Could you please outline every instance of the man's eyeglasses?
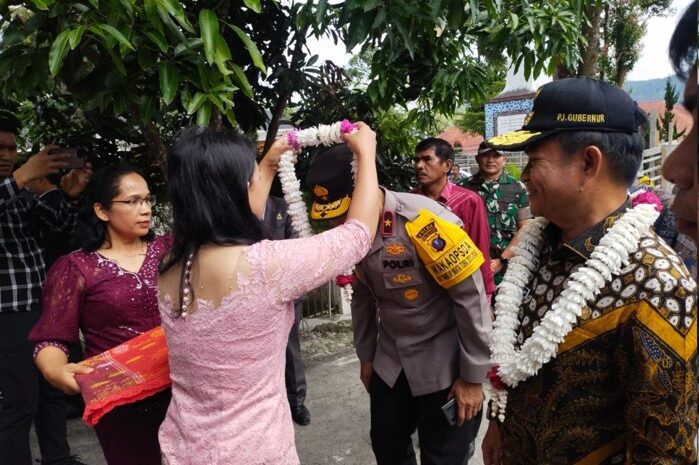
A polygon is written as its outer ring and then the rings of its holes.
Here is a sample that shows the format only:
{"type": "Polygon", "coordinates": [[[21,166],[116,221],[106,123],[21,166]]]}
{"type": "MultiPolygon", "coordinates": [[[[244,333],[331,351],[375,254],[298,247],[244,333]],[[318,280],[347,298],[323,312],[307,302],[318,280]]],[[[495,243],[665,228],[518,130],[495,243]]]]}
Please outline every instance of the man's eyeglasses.
{"type": "Polygon", "coordinates": [[[120,203],[124,204],[133,209],[137,208],[141,209],[145,203],[150,207],[154,206],[156,203],[156,197],[153,195],[149,195],[144,198],[135,198],[128,200],[112,200],[113,203],[120,203]]]}

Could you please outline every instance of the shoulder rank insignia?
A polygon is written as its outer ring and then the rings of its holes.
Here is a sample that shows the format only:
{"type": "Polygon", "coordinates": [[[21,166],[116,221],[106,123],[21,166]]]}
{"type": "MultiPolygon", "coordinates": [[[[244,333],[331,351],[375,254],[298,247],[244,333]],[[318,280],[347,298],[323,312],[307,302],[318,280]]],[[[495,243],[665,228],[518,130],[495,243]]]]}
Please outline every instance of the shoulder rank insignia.
{"type": "Polygon", "coordinates": [[[382,237],[394,237],[394,215],[392,211],[386,211],[383,213],[382,228],[382,237]]]}
{"type": "Polygon", "coordinates": [[[462,228],[425,209],[420,209],[417,217],[405,225],[409,237],[417,251],[418,255],[428,271],[441,287],[448,288],[460,282],[475,272],[484,262],[484,258],[481,252],[462,228]]]}

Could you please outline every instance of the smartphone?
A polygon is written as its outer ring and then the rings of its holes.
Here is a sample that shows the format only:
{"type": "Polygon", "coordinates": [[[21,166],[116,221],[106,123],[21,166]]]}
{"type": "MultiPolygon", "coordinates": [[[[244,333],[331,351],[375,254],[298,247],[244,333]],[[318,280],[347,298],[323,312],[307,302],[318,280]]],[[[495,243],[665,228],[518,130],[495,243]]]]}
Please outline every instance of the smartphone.
{"type": "Polygon", "coordinates": [[[447,421],[450,426],[456,426],[456,405],[455,398],[453,398],[450,400],[441,407],[441,409],[447,421]]]}
{"type": "Polygon", "coordinates": [[[67,165],[65,168],[66,170],[79,169],[85,167],[85,158],[79,157],[79,150],[76,148],[56,148],[49,150],[49,155],[58,154],[68,154],[71,156],[66,159],[67,165]]]}

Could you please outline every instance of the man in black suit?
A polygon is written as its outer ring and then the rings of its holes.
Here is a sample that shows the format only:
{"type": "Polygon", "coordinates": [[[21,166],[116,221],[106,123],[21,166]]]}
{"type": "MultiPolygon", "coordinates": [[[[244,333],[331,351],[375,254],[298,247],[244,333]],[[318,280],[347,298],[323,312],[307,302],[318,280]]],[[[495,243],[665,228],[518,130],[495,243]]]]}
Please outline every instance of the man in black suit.
{"type": "MultiPolygon", "coordinates": [[[[286,352],[285,381],[288,399],[291,410],[292,418],[298,425],[306,425],[310,423],[310,413],[304,404],[306,393],[306,384],[305,373],[300,354],[299,327],[302,303],[299,299],[295,304],[295,320],[290,332],[286,352]]],[[[288,214],[286,202],[282,198],[270,196],[267,202],[263,220],[271,239],[279,240],[297,237],[291,226],[291,219],[288,214]]]]}

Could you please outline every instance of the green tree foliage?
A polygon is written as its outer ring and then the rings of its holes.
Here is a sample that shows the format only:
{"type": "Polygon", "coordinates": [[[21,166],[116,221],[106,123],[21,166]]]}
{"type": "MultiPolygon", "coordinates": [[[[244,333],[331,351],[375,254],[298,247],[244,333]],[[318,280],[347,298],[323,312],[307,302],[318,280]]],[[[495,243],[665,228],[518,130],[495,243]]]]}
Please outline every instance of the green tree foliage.
{"type": "MultiPolygon", "coordinates": [[[[139,3],[128,0],[90,0],[82,3],[45,0],[28,2],[4,2],[0,11],[0,70],[1,92],[4,97],[20,101],[44,94],[60,97],[85,113],[95,111],[100,114],[124,119],[140,130],[153,158],[162,160],[165,150],[159,127],[169,112],[181,112],[192,115],[200,125],[220,125],[222,115],[235,125],[232,96],[239,92],[252,99],[252,88],[241,66],[233,60],[229,44],[235,43],[245,50],[253,66],[263,70],[265,66],[258,49],[242,28],[219,18],[230,2],[180,2],[172,0],[145,0],[139,3]]],[[[237,7],[260,12],[260,0],[244,0],[237,7]]]]}
{"type": "Polygon", "coordinates": [[[670,5],[671,0],[586,0],[584,11],[586,21],[583,25],[583,35],[588,39],[579,43],[581,61],[573,67],[559,67],[557,77],[564,77],[573,75],[595,77],[613,82],[620,86],[624,84],[626,77],[640,57],[641,41],[646,31],[647,20],[651,17],[665,14],[670,5]]]}
{"type": "MultiPolygon", "coordinates": [[[[260,14],[231,6],[227,14],[228,20],[241,25],[258,46],[268,68],[269,73],[263,73],[260,69],[250,65],[244,51],[232,46],[233,56],[240,57],[241,63],[246,64],[245,73],[253,88],[254,98],[250,98],[240,93],[235,94],[234,102],[236,106],[234,110],[239,125],[246,133],[263,126],[268,126],[267,146],[271,145],[276,135],[282,117],[287,111],[293,95],[301,93],[321,80],[321,68],[322,63],[318,63],[318,57],[309,53],[307,42],[311,35],[318,32],[313,0],[305,0],[301,2],[264,2],[260,14]],[[267,112],[272,113],[268,119],[267,112]]],[[[327,34],[333,34],[334,30],[330,27],[327,34]]]]}
{"type": "Polygon", "coordinates": [[[504,88],[505,84],[506,69],[503,63],[489,65],[486,69],[486,73],[489,82],[485,89],[484,95],[475,95],[468,100],[465,111],[455,118],[455,123],[457,127],[466,132],[485,135],[485,104],[491,99],[501,93],[504,88]]]}
{"type": "Polygon", "coordinates": [[[418,107],[430,107],[433,113],[450,115],[473,95],[483,96],[488,82],[483,54],[500,55],[504,53],[513,58],[516,67],[522,66],[527,76],[537,76],[545,70],[552,71],[558,62],[570,65],[579,62],[579,49],[575,46],[582,38],[579,26],[582,20],[582,0],[561,0],[557,2],[535,2],[483,0],[419,0],[408,2],[383,2],[375,0],[348,0],[331,6],[326,0],[318,2],[318,15],[327,18],[322,22],[327,27],[332,25],[340,31],[349,51],[358,45],[364,51],[373,50],[367,93],[374,107],[385,109],[417,103],[418,107]]]}
{"type": "MultiPolygon", "coordinates": [[[[361,57],[357,57],[347,71],[327,62],[321,69],[321,78],[305,89],[302,100],[293,107],[292,123],[300,127],[307,127],[347,118],[356,121],[363,121],[375,129],[378,137],[378,148],[379,180],[381,184],[398,191],[406,191],[411,189],[415,182],[412,158],[414,147],[425,134],[418,129],[419,123],[408,117],[407,111],[397,108],[382,110],[374,108],[363,87],[356,79],[357,68],[361,69],[366,61],[361,57]]],[[[297,169],[300,178],[304,180],[309,156],[300,157],[297,169]]]]}
{"type": "MultiPolygon", "coordinates": [[[[161,168],[167,144],[176,128],[193,121],[214,126],[236,126],[249,133],[269,120],[265,110],[271,111],[267,143],[273,139],[280,120],[295,94],[324,113],[316,122],[332,122],[334,113],[315,102],[319,88],[327,88],[327,67],[308,52],[307,39],[312,35],[324,35],[371,53],[363,104],[350,100],[337,118],[370,113],[376,124],[403,131],[398,139],[408,141],[417,134],[435,127],[437,114],[449,115],[476,96],[487,96],[490,82],[486,64],[506,53],[529,74],[537,75],[559,63],[570,64],[578,62],[582,0],[523,2],[519,0],[456,0],[381,2],[374,0],[347,0],[331,5],[326,1],[203,0],[199,1],[154,0],[91,0],[75,1],[36,0],[0,2],[0,97],[22,102],[26,123],[39,122],[39,109],[56,108],[60,117],[45,120],[56,126],[41,125],[25,138],[30,145],[62,131],[86,138],[81,145],[92,146],[96,138],[110,141],[99,146],[100,156],[122,158],[127,151],[161,168]]],[[[407,156],[403,149],[385,149],[387,160],[394,156],[407,156]]]]}
{"type": "Polygon", "coordinates": [[[679,95],[669,78],[666,81],[664,98],[665,108],[664,114],[660,116],[656,122],[656,126],[658,130],[659,138],[662,141],[669,141],[670,128],[672,128],[673,139],[683,136],[687,129],[685,129],[679,133],[676,123],[674,121],[674,115],[672,111],[675,105],[678,101],[679,95]]]}

